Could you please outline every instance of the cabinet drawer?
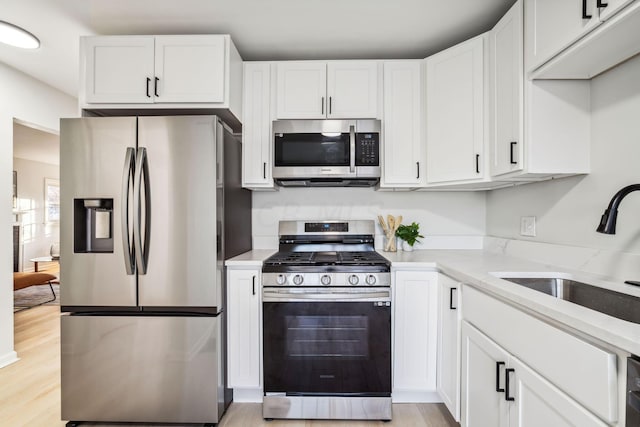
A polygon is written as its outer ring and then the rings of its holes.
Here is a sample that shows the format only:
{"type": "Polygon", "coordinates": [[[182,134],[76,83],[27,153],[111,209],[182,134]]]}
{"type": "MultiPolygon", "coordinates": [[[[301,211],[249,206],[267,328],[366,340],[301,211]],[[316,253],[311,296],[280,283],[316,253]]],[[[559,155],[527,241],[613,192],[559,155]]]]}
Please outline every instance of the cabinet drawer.
{"type": "Polygon", "coordinates": [[[463,317],[542,376],[603,419],[609,422],[614,422],[618,419],[617,390],[616,355],[599,348],[496,299],[470,286],[465,286],[462,295],[463,317]]]}

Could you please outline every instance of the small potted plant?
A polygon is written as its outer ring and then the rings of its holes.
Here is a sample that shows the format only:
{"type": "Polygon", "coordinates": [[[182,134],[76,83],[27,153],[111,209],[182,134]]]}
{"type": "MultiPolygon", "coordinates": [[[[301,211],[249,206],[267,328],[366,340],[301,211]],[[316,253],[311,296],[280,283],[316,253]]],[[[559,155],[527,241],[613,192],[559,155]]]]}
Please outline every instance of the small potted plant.
{"type": "Polygon", "coordinates": [[[419,239],[425,237],[419,233],[419,224],[415,222],[412,222],[411,225],[406,225],[402,224],[397,228],[396,232],[396,236],[403,241],[403,250],[408,251],[412,251],[414,245],[419,239]]]}

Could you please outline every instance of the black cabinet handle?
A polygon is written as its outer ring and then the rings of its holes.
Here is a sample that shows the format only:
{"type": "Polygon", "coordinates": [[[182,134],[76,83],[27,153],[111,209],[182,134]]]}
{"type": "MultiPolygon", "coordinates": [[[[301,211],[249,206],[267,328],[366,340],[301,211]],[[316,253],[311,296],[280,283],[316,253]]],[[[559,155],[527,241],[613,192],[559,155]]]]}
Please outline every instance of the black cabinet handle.
{"type": "Polygon", "coordinates": [[[601,0],[597,0],[597,7],[600,8],[606,8],[608,5],[608,3],[605,3],[601,0]]]}
{"type": "Polygon", "coordinates": [[[252,278],[252,294],[255,295],[256,295],[256,278],[255,274],[252,278]]]}
{"type": "Polygon", "coordinates": [[[266,168],[267,164],[265,161],[263,164],[263,177],[264,179],[268,178],[266,176],[266,168]]]}
{"type": "Polygon", "coordinates": [[[321,97],[321,114],[324,115],[324,110],[325,98],[323,97],[321,97]]]}
{"type": "Polygon", "coordinates": [[[476,154],[476,173],[480,173],[479,162],[480,155],[478,154],[476,154]]]}
{"type": "Polygon", "coordinates": [[[592,17],[592,15],[588,14],[587,11],[587,0],[583,0],[582,3],[582,19],[591,19],[592,17]]]}
{"type": "Polygon", "coordinates": [[[332,114],[332,98],[330,95],[329,100],[329,114],[332,114]]]}
{"type": "Polygon", "coordinates": [[[458,289],[454,287],[453,287],[451,288],[450,289],[450,301],[449,308],[452,310],[456,310],[457,308],[457,307],[453,305],[453,293],[458,289]]]}
{"type": "Polygon", "coordinates": [[[505,400],[508,401],[515,401],[515,398],[510,396],[510,379],[509,374],[515,372],[515,369],[510,368],[506,368],[508,369],[505,369],[505,400]]]}
{"type": "Polygon", "coordinates": [[[150,89],[149,87],[151,79],[147,77],[146,80],[146,95],[149,99],[151,96],[149,91],[150,89]]]}
{"type": "Polygon", "coordinates": [[[154,92],[154,93],[157,98],[159,96],[158,91],[158,86],[159,78],[155,77],[154,92]]]}
{"type": "Polygon", "coordinates": [[[416,180],[417,179],[421,178],[420,177],[420,167],[419,162],[416,162],[417,172],[416,180]]]}
{"type": "Polygon", "coordinates": [[[496,361],[496,392],[505,392],[505,390],[504,388],[500,388],[499,384],[500,382],[500,367],[505,365],[505,362],[496,361]]]}
{"type": "Polygon", "coordinates": [[[517,164],[517,161],[515,161],[514,156],[514,149],[517,144],[517,141],[512,141],[514,142],[510,142],[510,164],[517,164]]]}

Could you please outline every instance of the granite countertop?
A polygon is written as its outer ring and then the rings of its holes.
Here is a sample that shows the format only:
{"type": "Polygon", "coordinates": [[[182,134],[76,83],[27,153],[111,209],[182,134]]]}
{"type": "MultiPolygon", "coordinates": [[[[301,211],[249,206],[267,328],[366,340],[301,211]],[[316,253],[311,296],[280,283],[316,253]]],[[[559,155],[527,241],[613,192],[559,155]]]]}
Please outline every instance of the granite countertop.
{"type": "MultiPolygon", "coordinates": [[[[438,271],[449,276],[458,281],[475,287],[533,314],[541,317],[580,336],[587,336],[633,354],[640,355],[640,324],[624,321],[584,307],[527,288],[499,278],[489,273],[503,272],[508,273],[561,273],[579,281],[640,297],[640,287],[624,284],[623,281],[546,264],[536,263],[523,258],[519,258],[482,250],[417,250],[410,252],[378,252],[392,263],[392,270],[414,269],[438,271]]],[[[255,250],[245,253],[226,261],[226,266],[245,267],[260,267],[263,260],[278,250],[255,250]]]]}

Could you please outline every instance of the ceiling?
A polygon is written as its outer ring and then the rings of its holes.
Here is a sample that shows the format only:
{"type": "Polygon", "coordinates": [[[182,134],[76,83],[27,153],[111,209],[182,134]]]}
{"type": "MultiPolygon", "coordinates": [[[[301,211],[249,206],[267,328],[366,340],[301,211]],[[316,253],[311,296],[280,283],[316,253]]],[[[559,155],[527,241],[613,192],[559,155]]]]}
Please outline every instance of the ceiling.
{"type": "Polygon", "coordinates": [[[219,0],[0,0],[0,19],[22,27],[36,35],[41,41],[41,48],[31,51],[23,50],[0,44],[0,61],[5,63],[73,96],[78,96],[78,40],[81,35],[168,34],[230,34],[244,60],[327,59],[377,59],[422,58],[490,29],[516,0],[507,0],[219,0]]]}
{"type": "Polygon", "coordinates": [[[13,157],[28,160],[55,165],[59,165],[59,152],[60,148],[58,135],[43,131],[14,122],[13,127],[13,157]]]}

